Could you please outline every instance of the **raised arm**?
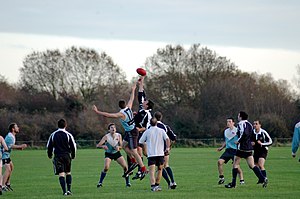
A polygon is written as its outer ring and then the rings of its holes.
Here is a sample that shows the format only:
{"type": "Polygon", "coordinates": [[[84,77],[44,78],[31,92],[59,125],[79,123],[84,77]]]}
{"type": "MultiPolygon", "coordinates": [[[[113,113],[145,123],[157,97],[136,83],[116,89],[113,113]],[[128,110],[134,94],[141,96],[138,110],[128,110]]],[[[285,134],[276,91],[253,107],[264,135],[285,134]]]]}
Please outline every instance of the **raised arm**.
{"type": "Polygon", "coordinates": [[[135,82],[132,87],[131,92],[130,98],[127,104],[127,107],[131,109],[132,109],[133,102],[135,97],[136,83],[137,82],[135,82]]]}

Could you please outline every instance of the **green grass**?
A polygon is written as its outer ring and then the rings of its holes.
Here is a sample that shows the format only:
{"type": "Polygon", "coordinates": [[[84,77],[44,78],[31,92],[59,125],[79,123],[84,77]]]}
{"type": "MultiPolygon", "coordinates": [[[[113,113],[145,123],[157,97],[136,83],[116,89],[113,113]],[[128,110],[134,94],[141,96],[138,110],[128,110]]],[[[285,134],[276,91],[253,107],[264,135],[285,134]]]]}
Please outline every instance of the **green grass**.
{"type": "MultiPolygon", "coordinates": [[[[163,191],[154,193],[150,191],[149,178],[147,175],[143,181],[131,181],[132,187],[126,189],[124,179],[121,177],[122,173],[122,169],[116,162],[112,162],[111,167],[106,177],[102,188],[97,189],[96,185],[99,179],[99,174],[103,167],[103,160],[104,154],[103,150],[93,149],[86,149],[78,150],[76,159],[73,162],[72,174],[73,178],[72,190],[74,195],[71,198],[170,198],[174,199],[179,198],[241,198],[300,198],[300,164],[296,159],[292,159],[290,147],[272,147],[270,151],[266,164],[267,172],[269,180],[269,186],[265,189],[256,184],[257,179],[252,171],[246,165],[244,160],[242,163],[242,167],[246,184],[242,186],[238,185],[236,189],[226,189],[222,186],[217,185],[218,178],[217,167],[217,160],[221,154],[214,148],[176,148],[172,149],[171,160],[170,164],[173,170],[178,187],[174,190],[168,190],[166,182],[162,179],[161,183],[163,191]]],[[[12,151],[12,157],[15,167],[12,177],[12,185],[15,191],[4,193],[4,197],[11,198],[63,198],[58,181],[58,177],[53,175],[51,160],[47,159],[46,150],[32,150],[16,151],[12,151]]],[[[224,166],[226,182],[228,183],[231,178],[231,164],[224,166]]]]}

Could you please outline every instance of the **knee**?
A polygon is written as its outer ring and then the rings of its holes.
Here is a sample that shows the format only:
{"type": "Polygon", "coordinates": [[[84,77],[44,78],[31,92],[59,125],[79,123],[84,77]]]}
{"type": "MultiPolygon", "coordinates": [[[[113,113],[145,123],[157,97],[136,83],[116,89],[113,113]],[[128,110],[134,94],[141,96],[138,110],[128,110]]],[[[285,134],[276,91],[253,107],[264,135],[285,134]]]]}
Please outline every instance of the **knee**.
{"type": "Polygon", "coordinates": [[[217,164],[218,166],[222,166],[223,164],[224,163],[220,160],[218,160],[217,164]]]}

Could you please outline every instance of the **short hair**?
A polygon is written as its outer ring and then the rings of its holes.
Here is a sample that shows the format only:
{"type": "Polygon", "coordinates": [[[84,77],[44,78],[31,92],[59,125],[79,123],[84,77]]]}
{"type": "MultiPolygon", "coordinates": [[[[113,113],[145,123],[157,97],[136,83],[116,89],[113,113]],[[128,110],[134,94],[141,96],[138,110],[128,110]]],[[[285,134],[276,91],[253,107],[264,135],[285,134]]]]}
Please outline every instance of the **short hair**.
{"type": "Polygon", "coordinates": [[[152,100],[148,100],[148,104],[147,102],[148,109],[153,109],[154,105],[154,102],[152,100]]]}
{"type": "Polygon", "coordinates": [[[122,99],[122,100],[119,101],[119,108],[123,109],[124,108],[126,107],[126,101],[122,99]]]}
{"type": "Polygon", "coordinates": [[[108,126],[108,130],[109,130],[111,126],[115,126],[115,123],[110,123],[108,126]]]}
{"type": "Polygon", "coordinates": [[[151,118],[150,121],[150,125],[152,126],[156,126],[157,124],[157,119],[155,118],[151,118]]]}
{"type": "Polygon", "coordinates": [[[163,120],[162,119],[162,115],[163,116],[161,112],[157,111],[154,113],[154,117],[159,121],[163,120]]]}
{"type": "Polygon", "coordinates": [[[9,132],[12,132],[12,129],[15,127],[16,123],[13,123],[9,124],[8,128],[9,132]]]}
{"type": "Polygon", "coordinates": [[[247,120],[248,118],[248,114],[246,112],[242,111],[240,111],[239,114],[242,119],[243,120],[247,120]]]}
{"type": "Polygon", "coordinates": [[[227,120],[232,120],[232,122],[234,122],[234,118],[232,117],[228,117],[227,120]]]}
{"type": "Polygon", "coordinates": [[[59,120],[58,121],[58,128],[65,128],[67,124],[66,120],[62,118],[59,120]]]}

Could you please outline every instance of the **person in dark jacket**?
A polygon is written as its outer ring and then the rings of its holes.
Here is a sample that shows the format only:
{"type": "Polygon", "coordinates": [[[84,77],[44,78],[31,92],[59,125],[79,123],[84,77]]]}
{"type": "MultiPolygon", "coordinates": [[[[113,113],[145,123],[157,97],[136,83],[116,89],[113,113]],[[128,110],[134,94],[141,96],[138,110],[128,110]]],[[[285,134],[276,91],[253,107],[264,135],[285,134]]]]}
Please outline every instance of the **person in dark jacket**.
{"type": "Polygon", "coordinates": [[[238,115],[238,122],[239,120],[237,134],[239,138],[238,139],[236,143],[238,146],[236,154],[234,158],[234,160],[232,172],[232,182],[224,186],[227,188],[235,188],[236,184],[236,179],[238,172],[238,168],[240,164],[240,162],[242,158],[246,159],[248,165],[253,171],[258,178],[258,184],[263,184],[264,189],[266,187],[268,183],[268,178],[264,177],[259,167],[254,164],[253,151],[253,147],[252,142],[256,141],[255,140],[252,124],[246,119],[248,119],[248,115],[245,111],[240,111],[238,115]]]}
{"type": "Polygon", "coordinates": [[[61,186],[63,193],[63,195],[72,195],[71,188],[72,179],[71,172],[71,163],[73,158],[74,160],[76,153],[76,144],[72,135],[72,134],[67,131],[66,130],[67,124],[66,120],[62,119],[61,118],[58,122],[58,129],[51,134],[48,141],[47,146],[47,153],[49,158],[51,159],[54,153],[53,163],[55,175],[59,175],[59,182],[61,186]],[[66,188],[66,184],[67,186],[67,191],[66,188]]]}

